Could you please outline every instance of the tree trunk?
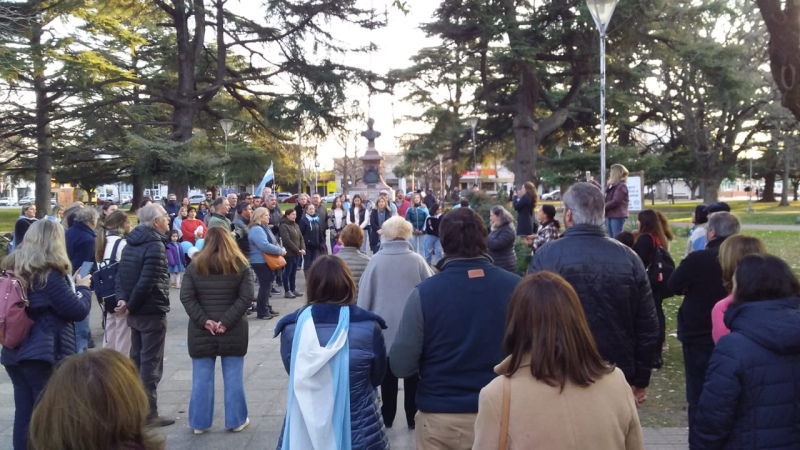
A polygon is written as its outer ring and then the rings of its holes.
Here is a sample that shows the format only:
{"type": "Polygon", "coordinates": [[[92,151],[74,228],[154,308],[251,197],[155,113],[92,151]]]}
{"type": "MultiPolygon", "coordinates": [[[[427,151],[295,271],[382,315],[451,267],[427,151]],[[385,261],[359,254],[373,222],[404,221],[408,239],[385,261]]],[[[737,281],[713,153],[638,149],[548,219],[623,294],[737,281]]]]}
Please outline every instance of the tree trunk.
{"type": "Polygon", "coordinates": [[[514,167],[514,172],[515,178],[513,183],[517,186],[522,186],[525,182],[533,180],[536,174],[536,159],[540,142],[538,137],[533,127],[533,121],[528,118],[521,119],[518,117],[514,119],[514,138],[515,144],[514,167]]]}
{"type": "Polygon", "coordinates": [[[776,178],[776,174],[774,173],[768,173],[764,175],[764,187],[760,201],[761,202],[776,202],[774,191],[776,178]]]}
{"type": "Polygon", "coordinates": [[[797,45],[800,40],[800,4],[794,1],[766,0],[756,0],[769,34],[768,50],[770,61],[771,73],[782,95],[782,105],[791,111],[796,118],[800,121],[800,83],[798,79],[800,75],[800,50],[797,45]],[[785,4],[785,9],[781,10],[782,4],[785,4]]]}
{"type": "Polygon", "coordinates": [[[143,197],[144,187],[144,183],[139,175],[135,169],[131,176],[131,181],[133,189],[130,212],[136,212],[141,204],[143,197]]]}
{"type": "Polygon", "coordinates": [[[784,170],[782,178],[783,183],[783,187],[781,195],[781,199],[778,206],[783,207],[789,207],[788,193],[789,187],[791,181],[789,177],[789,173],[790,169],[789,159],[784,152],[784,170]]]}
{"type": "Polygon", "coordinates": [[[31,50],[34,72],[33,86],[35,95],[36,107],[35,115],[36,127],[35,131],[37,147],[36,156],[35,196],[36,200],[37,217],[41,218],[50,213],[51,183],[52,162],[49,118],[50,102],[47,97],[45,75],[44,51],[41,41],[43,32],[40,18],[38,17],[31,21],[31,50]]]}
{"type": "Polygon", "coordinates": [[[721,177],[715,177],[702,180],[704,193],[703,198],[705,204],[709,204],[718,201],[719,190],[719,186],[721,182],[721,177]]]}

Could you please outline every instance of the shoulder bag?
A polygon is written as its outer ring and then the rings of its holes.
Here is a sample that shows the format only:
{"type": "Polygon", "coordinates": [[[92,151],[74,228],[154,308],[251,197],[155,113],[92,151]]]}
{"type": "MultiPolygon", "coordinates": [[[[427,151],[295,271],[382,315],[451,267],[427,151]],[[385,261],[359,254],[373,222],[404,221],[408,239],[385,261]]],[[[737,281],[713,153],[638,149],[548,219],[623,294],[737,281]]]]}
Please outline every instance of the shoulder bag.
{"type": "Polygon", "coordinates": [[[499,450],[506,450],[507,448],[508,425],[510,409],[510,379],[506,376],[504,376],[503,383],[503,393],[502,414],[500,426],[499,446],[498,447],[499,450]]]}

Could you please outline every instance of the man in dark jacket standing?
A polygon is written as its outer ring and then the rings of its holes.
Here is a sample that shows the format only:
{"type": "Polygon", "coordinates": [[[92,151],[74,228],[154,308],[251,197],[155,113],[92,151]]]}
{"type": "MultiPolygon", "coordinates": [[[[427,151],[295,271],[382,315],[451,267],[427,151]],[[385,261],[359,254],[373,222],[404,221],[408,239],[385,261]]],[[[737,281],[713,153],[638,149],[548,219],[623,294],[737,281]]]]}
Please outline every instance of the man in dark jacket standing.
{"type": "Polygon", "coordinates": [[[496,376],[492,369],[503,360],[502,346],[508,302],[521,277],[493,265],[487,255],[487,229],[479,215],[471,209],[462,208],[443,215],[438,231],[445,256],[437,265],[439,273],[423,281],[409,295],[389,358],[392,373],[401,379],[420,373],[417,395],[419,429],[415,432],[417,448],[448,448],[456,450],[467,450],[472,448],[480,390],[496,376]]]}
{"type": "Polygon", "coordinates": [[[690,253],[679,265],[668,280],[668,287],[673,292],[685,295],[678,312],[678,338],[682,344],[684,363],[689,432],[691,441],[694,431],[696,410],[703,388],[708,364],[715,347],[712,337],[711,312],[716,302],[729,295],[723,284],[721,267],[718,260],[719,248],[724,239],[740,232],[740,223],[736,217],[728,212],[714,212],[709,217],[706,233],[706,249],[690,253]]]}
{"type": "Polygon", "coordinates": [[[322,231],[324,239],[320,246],[326,248],[325,254],[329,250],[333,249],[327,249],[327,244],[328,240],[327,235],[327,219],[328,213],[327,208],[323,205],[321,201],[321,197],[319,193],[314,193],[311,198],[311,204],[315,206],[316,211],[322,231]]]}
{"type": "MultiPolygon", "coordinates": [[[[84,262],[95,262],[95,241],[96,235],[94,231],[98,217],[98,212],[93,208],[86,207],[80,209],[75,212],[73,226],[65,232],[66,245],[68,256],[74,271],[80,269],[84,262]]],[[[87,350],[90,346],[91,335],[90,330],[89,316],[88,315],[82,320],[75,323],[76,345],[77,353],[81,353],[87,350]]]]}
{"type": "Polygon", "coordinates": [[[638,403],[644,402],[659,338],[659,328],[651,289],[642,260],[629,248],[608,236],[603,228],[605,200],[597,187],[589,183],[576,183],[563,196],[566,230],[559,239],[540,248],[534,255],[529,272],[552,271],[564,277],[575,289],[581,301],[591,331],[603,358],[620,368],[631,386],[638,403]]]}
{"type": "Polygon", "coordinates": [[[169,224],[171,230],[176,217],[178,217],[180,210],[182,204],[178,203],[176,195],[171,193],[172,194],[168,194],[164,207],[170,219],[170,223],[169,224]]]}
{"type": "Polygon", "coordinates": [[[158,427],[172,425],[175,420],[158,416],[157,397],[157,387],[163,373],[163,362],[166,332],[166,314],[170,311],[169,290],[169,278],[167,270],[166,245],[166,233],[169,229],[169,217],[165,209],[159,204],[150,204],[139,210],[137,215],[140,224],[127,236],[127,244],[122,252],[115,284],[116,296],[118,303],[117,314],[128,312],[128,324],[131,329],[131,345],[130,356],[138,370],[149,401],[150,411],[146,421],[148,425],[158,427]]]}

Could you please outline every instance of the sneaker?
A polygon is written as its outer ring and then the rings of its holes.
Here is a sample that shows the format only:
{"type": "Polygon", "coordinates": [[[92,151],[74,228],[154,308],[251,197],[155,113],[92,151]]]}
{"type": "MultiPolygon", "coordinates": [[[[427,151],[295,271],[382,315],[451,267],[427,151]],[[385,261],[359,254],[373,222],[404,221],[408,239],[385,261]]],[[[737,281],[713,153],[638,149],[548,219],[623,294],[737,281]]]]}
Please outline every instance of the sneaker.
{"type": "Polygon", "coordinates": [[[277,311],[271,308],[269,309],[269,313],[272,317],[276,317],[280,315],[280,312],[277,311]]]}
{"type": "Polygon", "coordinates": [[[297,297],[290,291],[286,291],[285,295],[284,296],[285,298],[289,298],[291,299],[297,297]]]}
{"type": "Polygon", "coordinates": [[[231,432],[239,432],[249,426],[249,417],[248,417],[243,424],[235,428],[230,429],[231,432]]]}
{"type": "Polygon", "coordinates": [[[280,290],[274,287],[271,288],[271,293],[274,294],[280,294],[280,290]]]}
{"type": "Polygon", "coordinates": [[[148,420],[144,423],[148,426],[156,428],[161,427],[169,426],[175,423],[175,419],[166,418],[161,416],[157,416],[148,420]]]}
{"type": "Polygon", "coordinates": [[[292,294],[296,297],[302,297],[303,295],[303,294],[298,292],[295,290],[296,291],[292,291],[292,294]]]}
{"type": "Polygon", "coordinates": [[[271,320],[274,316],[267,314],[269,315],[263,316],[257,316],[257,319],[264,320],[271,320]]]}
{"type": "Polygon", "coordinates": [[[193,429],[193,433],[196,435],[200,435],[210,431],[210,428],[206,428],[208,429],[193,429]]]}

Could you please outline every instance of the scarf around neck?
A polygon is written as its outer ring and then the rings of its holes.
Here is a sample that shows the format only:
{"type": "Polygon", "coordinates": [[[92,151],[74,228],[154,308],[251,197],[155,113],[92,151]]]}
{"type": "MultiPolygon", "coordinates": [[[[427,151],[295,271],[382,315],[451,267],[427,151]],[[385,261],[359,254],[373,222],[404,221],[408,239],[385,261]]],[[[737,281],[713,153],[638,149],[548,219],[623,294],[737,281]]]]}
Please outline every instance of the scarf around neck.
{"type": "Polygon", "coordinates": [[[319,221],[319,217],[316,215],[312,216],[307,213],[305,213],[305,215],[306,219],[310,222],[317,222],[319,221]]]}

